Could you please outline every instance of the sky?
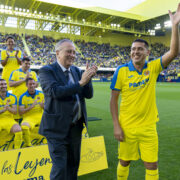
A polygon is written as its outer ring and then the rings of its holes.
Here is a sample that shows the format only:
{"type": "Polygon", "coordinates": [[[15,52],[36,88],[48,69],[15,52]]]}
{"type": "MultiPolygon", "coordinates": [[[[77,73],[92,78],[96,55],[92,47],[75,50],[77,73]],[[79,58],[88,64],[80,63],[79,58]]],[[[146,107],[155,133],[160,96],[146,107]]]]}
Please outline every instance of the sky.
{"type": "Polygon", "coordinates": [[[139,4],[147,0],[39,0],[42,1],[49,2],[61,5],[65,5],[73,7],[77,7],[81,8],[86,7],[92,7],[96,6],[97,7],[101,7],[114,10],[121,11],[126,11],[139,4]]]}

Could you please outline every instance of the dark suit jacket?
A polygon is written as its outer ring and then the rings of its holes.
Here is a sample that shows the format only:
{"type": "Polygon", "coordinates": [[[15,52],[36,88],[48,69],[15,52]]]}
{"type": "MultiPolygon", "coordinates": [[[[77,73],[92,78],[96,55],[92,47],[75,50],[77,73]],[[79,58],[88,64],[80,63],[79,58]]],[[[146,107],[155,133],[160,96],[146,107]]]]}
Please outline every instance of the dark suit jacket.
{"type": "Polygon", "coordinates": [[[69,85],[62,70],[57,62],[53,63],[53,64],[42,67],[39,72],[40,83],[45,96],[45,102],[44,111],[41,122],[40,126],[39,133],[48,138],[55,138],[62,139],[66,137],[72,122],[73,116],[72,109],[76,100],[75,95],[76,94],[80,95],[79,96],[81,107],[82,114],[82,118],[87,127],[87,115],[86,111],[85,98],[92,98],[93,94],[93,89],[91,81],[83,87],[80,87],[78,81],[81,79],[82,73],[80,69],[74,66],[70,67],[72,75],[74,79],[75,83],[69,85]]]}

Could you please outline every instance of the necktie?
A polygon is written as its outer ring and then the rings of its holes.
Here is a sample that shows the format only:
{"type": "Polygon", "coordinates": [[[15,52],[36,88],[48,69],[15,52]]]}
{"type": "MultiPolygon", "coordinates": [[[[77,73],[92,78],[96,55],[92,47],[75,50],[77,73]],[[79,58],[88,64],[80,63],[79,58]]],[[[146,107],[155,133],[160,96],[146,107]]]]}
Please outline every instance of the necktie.
{"type": "MultiPolygon", "coordinates": [[[[79,107],[80,105],[78,99],[79,101],[79,98],[77,94],[73,97],[75,98],[75,102],[72,110],[73,112],[73,117],[72,124],[76,124],[76,123],[79,119],[79,107]]],[[[68,84],[73,84],[73,83],[70,79],[69,75],[70,71],[68,70],[67,69],[64,73],[65,76],[68,82],[68,84]]]]}
{"type": "Polygon", "coordinates": [[[69,70],[66,70],[64,73],[65,76],[69,84],[70,77],[69,79],[69,72],[70,74],[69,70]]]}

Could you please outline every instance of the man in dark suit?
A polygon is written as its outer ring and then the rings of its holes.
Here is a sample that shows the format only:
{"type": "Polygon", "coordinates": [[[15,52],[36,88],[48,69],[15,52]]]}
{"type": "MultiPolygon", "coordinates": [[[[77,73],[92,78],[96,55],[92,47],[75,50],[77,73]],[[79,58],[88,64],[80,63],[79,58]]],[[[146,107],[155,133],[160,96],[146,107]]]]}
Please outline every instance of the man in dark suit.
{"type": "Polygon", "coordinates": [[[92,98],[93,94],[93,89],[91,79],[95,74],[97,70],[97,66],[87,67],[83,74],[81,70],[74,66],[73,65],[76,56],[75,49],[73,42],[67,39],[63,39],[56,44],[55,48],[57,61],[54,64],[45,66],[40,69],[39,74],[41,86],[45,96],[45,102],[44,111],[39,131],[39,133],[43,135],[47,138],[49,151],[51,158],[53,163],[50,175],[50,180],[77,180],[77,175],[79,164],[80,158],[81,136],[84,121],[87,127],[87,116],[85,102],[85,98],[92,98]]]}

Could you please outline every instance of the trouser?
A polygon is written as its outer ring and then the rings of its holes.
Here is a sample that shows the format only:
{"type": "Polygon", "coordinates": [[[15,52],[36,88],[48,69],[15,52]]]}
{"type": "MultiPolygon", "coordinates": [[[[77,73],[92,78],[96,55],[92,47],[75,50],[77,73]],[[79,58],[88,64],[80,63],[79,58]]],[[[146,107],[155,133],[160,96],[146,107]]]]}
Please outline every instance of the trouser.
{"type": "Polygon", "coordinates": [[[49,151],[52,161],[52,167],[50,175],[50,180],[77,180],[77,174],[79,166],[80,159],[81,139],[81,135],[83,127],[82,123],[78,123],[75,125],[71,126],[67,137],[64,139],[47,138],[49,151]]]}

